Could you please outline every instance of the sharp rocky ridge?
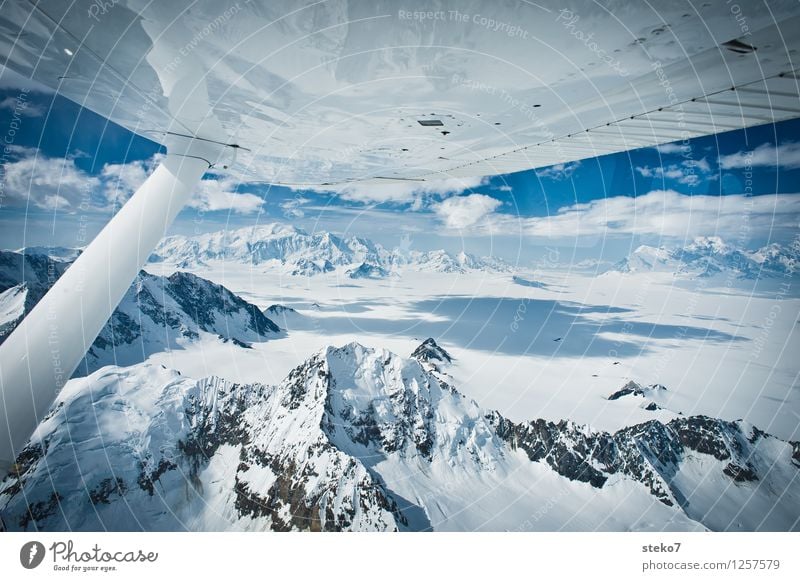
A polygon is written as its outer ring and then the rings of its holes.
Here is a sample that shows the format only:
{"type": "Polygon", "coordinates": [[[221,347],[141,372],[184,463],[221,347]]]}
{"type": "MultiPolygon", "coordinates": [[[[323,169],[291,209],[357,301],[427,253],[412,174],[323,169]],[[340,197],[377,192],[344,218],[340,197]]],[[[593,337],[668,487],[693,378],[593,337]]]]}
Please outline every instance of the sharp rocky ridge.
{"type": "MultiPolygon", "coordinates": [[[[176,272],[168,277],[153,275],[142,270],[90,348],[77,373],[89,373],[109,364],[129,365],[140,362],[150,354],[183,346],[206,336],[247,348],[250,344],[279,336],[283,331],[256,306],[249,303],[222,286],[187,272],[176,272]]],[[[45,294],[71,263],[41,255],[0,251],[0,344],[45,294]]]]}
{"type": "Polygon", "coordinates": [[[704,416],[680,417],[666,423],[654,420],[608,434],[566,420],[515,422],[494,411],[485,410],[459,392],[444,372],[449,354],[429,339],[408,358],[355,343],[323,349],[290,372],[280,385],[236,384],[217,378],[191,379],[159,366],[105,367],[89,377],[70,381],[18,459],[15,471],[0,484],[0,512],[10,530],[515,530],[797,530],[800,514],[800,443],[782,441],[742,421],[726,421],[704,416]]]}
{"type": "Polygon", "coordinates": [[[216,261],[226,261],[277,268],[282,273],[297,276],[312,276],[338,271],[352,278],[382,278],[392,276],[406,269],[450,273],[460,273],[477,270],[496,272],[511,271],[510,266],[499,259],[490,257],[481,258],[462,252],[454,254],[442,250],[422,251],[401,247],[388,249],[378,243],[356,236],[345,237],[326,232],[308,232],[295,227],[276,223],[248,228],[210,233],[192,237],[180,236],[167,237],[157,247],[150,258],[150,262],[166,262],[188,270],[216,261]]]}
{"type": "Polygon", "coordinates": [[[656,247],[644,245],[640,246],[626,258],[614,265],[611,270],[627,273],[646,272],[664,272],[686,277],[712,277],[717,275],[726,274],[742,279],[794,277],[800,273],[800,238],[796,238],[787,244],[772,243],[754,251],[737,248],[716,236],[697,237],[690,243],[680,248],[656,247]]]}

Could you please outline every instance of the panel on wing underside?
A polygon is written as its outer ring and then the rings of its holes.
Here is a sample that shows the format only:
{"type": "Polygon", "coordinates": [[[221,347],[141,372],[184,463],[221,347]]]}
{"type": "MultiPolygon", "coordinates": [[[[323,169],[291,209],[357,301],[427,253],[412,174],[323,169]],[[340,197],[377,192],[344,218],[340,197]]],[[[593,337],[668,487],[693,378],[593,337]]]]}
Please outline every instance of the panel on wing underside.
{"type": "Polygon", "coordinates": [[[59,90],[63,95],[142,135],[159,141],[168,131],[241,145],[233,170],[250,179],[292,184],[319,184],[392,179],[419,180],[506,173],[797,117],[800,113],[793,59],[800,47],[800,23],[794,2],[782,0],[747,13],[747,30],[725,2],[696,5],[684,0],[626,4],[622,11],[593,2],[533,3],[509,0],[494,3],[410,0],[402,4],[361,0],[242,2],[199,0],[192,2],[145,2],[126,0],[110,3],[13,0],[0,14],[1,44],[10,68],[59,90]],[[478,16],[517,26],[520,34],[510,35],[490,29],[478,16]],[[415,10],[440,11],[446,16],[434,22],[412,17],[415,10]],[[451,11],[469,15],[466,21],[449,17],[451,11]],[[592,43],[581,41],[591,31],[592,43]]]}

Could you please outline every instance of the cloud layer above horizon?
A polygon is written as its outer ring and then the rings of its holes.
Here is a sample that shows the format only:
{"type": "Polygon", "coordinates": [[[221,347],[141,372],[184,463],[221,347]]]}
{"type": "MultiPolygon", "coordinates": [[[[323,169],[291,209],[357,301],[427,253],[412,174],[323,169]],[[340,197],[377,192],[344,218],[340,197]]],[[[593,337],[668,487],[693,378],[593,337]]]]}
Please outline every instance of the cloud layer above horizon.
{"type": "MultiPolygon", "coordinates": [[[[549,215],[518,215],[514,189],[489,178],[447,179],[418,183],[350,184],[339,187],[294,190],[295,197],[276,200],[279,213],[270,214],[266,184],[240,182],[231,175],[208,174],[188,205],[196,211],[225,213],[246,220],[248,216],[286,219],[324,219],[324,215],[337,207],[371,208],[388,216],[401,211],[409,228],[418,215],[421,229],[437,223],[443,236],[518,236],[539,240],[626,236],[684,239],[704,235],[717,235],[727,239],[772,238],[796,235],[800,219],[800,193],[748,196],[740,194],[714,195],[682,193],[671,187],[658,188],[638,196],[618,195],[591,199],[587,202],[559,204],[549,215]],[[317,205],[323,194],[336,201],[317,205]]],[[[81,153],[63,158],[48,157],[33,147],[9,146],[9,159],[4,165],[2,206],[68,214],[90,211],[109,213],[127,200],[160,161],[161,153],[145,160],[106,164],[93,174],[80,168],[81,153]]],[[[800,143],[788,142],[779,145],[764,143],[748,150],[697,161],[676,159],[658,166],[634,166],[638,174],[691,186],[701,180],[716,180],[721,170],[769,166],[800,169],[800,143]]],[[[531,179],[559,181],[569,180],[581,162],[536,170],[531,179]]],[[[657,147],[659,154],[685,156],[686,148],[672,144],[657,147]]]]}
{"type": "Polygon", "coordinates": [[[683,239],[712,235],[745,243],[752,238],[766,238],[787,237],[798,231],[800,216],[800,194],[782,194],[753,196],[735,195],[717,196],[699,195],[689,196],[670,190],[656,190],[637,197],[616,196],[563,207],[548,217],[521,217],[498,213],[484,206],[451,204],[460,208],[461,213],[471,209],[473,217],[455,219],[446,212],[442,219],[443,226],[458,229],[457,235],[501,235],[505,232],[512,232],[531,237],[549,239],[569,239],[583,237],[630,236],[683,239]]]}

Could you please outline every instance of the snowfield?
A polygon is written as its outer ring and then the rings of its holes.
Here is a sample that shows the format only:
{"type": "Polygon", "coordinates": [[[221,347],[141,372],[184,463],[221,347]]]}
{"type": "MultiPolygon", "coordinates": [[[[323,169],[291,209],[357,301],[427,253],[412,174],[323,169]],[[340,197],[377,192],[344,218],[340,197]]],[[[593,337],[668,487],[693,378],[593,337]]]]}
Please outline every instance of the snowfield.
{"type": "Polygon", "coordinates": [[[792,530],[800,527],[800,443],[783,441],[743,422],[726,422],[704,416],[680,417],[665,423],[654,419],[610,434],[568,421],[512,422],[499,413],[483,409],[456,389],[447,373],[449,354],[431,339],[409,359],[354,343],[318,351],[277,385],[235,384],[213,377],[195,381],[153,364],[104,368],[89,377],[71,381],[20,456],[16,474],[0,485],[0,509],[12,530],[346,530],[375,531],[476,530],[792,530]]]}
{"type": "MultiPolygon", "coordinates": [[[[563,272],[505,274],[478,272],[454,274],[406,270],[389,280],[351,279],[344,270],[311,277],[288,276],[265,267],[213,261],[202,269],[202,275],[228,288],[264,310],[276,304],[293,309],[280,317],[269,314],[288,334],[244,351],[224,345],[199,342],[183,350],[154,354],[150,359],[196,378],[217,373],[236,381],[279,382],[295,365],[323,347],[356,341],[371,347],[409,354],[424,338],[433,337],[456,358],[451,372],[461,390],[484,407],[498,410],[519,421],[539,416],[557,421],[566,417],[610,432],[653,417],[652,413],[627,400],[610,401],[606,398],[630,380],[646,385],[661,384],[669,388],[655,397],[662,414],[702,414],[731,420],[744,419],[779,437],[792,440],[800,439],[800,398],[796,355],[800,350],[796,321],[800,314],[800,300],[795,278],[743,279],[728,274],[686,280],[664,272],[606,273],[600,276],[563,272]]],[[[156,273],[169,266],[150,264],[147,268],[156,273]]]]}
{"type": "MultiPolygon", "coordinates": [[[[514,270],[435,252],[397,261],[396,255],[366,256],[370,241],[350,239],[350,255],[334,253],[341,241],[321,236],[321,256],[302,232],[279,230],[278,240],[291,239],[291,259],[249,260],[247,252],[217,259],[207,248],[198,263],[193,240],[167,239],[178,262],[149,263],[78,370],[17,460],[17,472],[0,482],[0,514],[10,530],[770,530],[798,530],[800,519],[800,407],[797,358],[800,303],[794,264],[780,248],[749,257],[773,264],[770,276],[752,278],[752,264],[745,270],[722,242],[695,243],[691,255],[699,270],[675,268],[675,254],[638,249],[623,268],[600,273],[514,270]]],[[[68,263],[0,252],[0,339],[12,329],[68,263]]]]}

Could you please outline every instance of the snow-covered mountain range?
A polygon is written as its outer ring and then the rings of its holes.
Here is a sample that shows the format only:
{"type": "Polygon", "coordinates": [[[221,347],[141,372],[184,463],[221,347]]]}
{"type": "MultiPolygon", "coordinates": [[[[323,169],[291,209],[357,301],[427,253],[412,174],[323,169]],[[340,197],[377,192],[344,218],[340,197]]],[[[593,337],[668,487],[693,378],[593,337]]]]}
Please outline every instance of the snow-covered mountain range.
{"type": "Polygon", "coordinates": [[[290,372],[280,385],[234,384],[218,378],[190,379],[155,364],[105,368],[88,377],[69,382],[19,458],[15,473],[0,484],[0,512],[10,530],[531,530],[787,530],[798,527],[800,512],[800,443],[782,441],[750,425],[699,416],[650,421],[609,434],[567,421],[538,420],[516,423],[469,400],[456,389],[446,371],[451,355],[430,339],[407,358],[354,343],[320,351],[290,372]]]}
{"type": "Polygon", "coordinates": [[[150,262],[165,262],[183,268],[194,268],[213,261],[225,261],[274,267],[286,274],[308,276],[332,272],[340,268],[358,279],[366,271],[369,278],[388,276],[403,269],[452,273],[480,270],[495,272],[511,270],[508,265],[495,258],[479,258],[463,252],[452,254],[443,250],[421,251],[400,248],[389,250],[379,244],[360,237],[342,237],[326,232],[308,233],[298,228],[281,224],[271,224],[228,231],[222,231],[190,237],[182,236],[167,237],[159,244],[150,258],[150,262]]]}
{"type": "Polygon", "coordinates": [[[80,255],[83,250],[82,248],[78,248],[55,246],[33,246],[29,247],[24,247],[16,251],[21,254],[34,255],[43,255],[58,260],[68,262],[72,262],[80,255]]]}
{"type": "Polygon", "coordinates": [[[720,237],[697,237],[692,243],[681,248],[654,247],[644,245],[639,247],[626,258],[615,265],[611,270],[629,273],[638,272],[665,272],[693,277],[703,277],[712,276],[722,273],[729,273],[739,278],[754,279],[772,277],[794,276],[800,273],[800,238],[787,245],[774,243],[754,251],[738,249],[724,242],[720,237]]]}
{"type": "MultiPolygon", "coordinates": [[[[280,334],[280,329],[254,305],[245,301],[222,286],[186,272],[177,272],[168,277],[156,276],[142,271],[88,351],[85,364],[79,366],[78,373],[95,370],[106,364],[127,365],[141,361],[151,354],[179,347],[207,336],[246,347],[251,342],[262,341],[280,334]]],[[[40,255],[0,251],[0,344],[66,269],[70,263],[40,255]]]]}

